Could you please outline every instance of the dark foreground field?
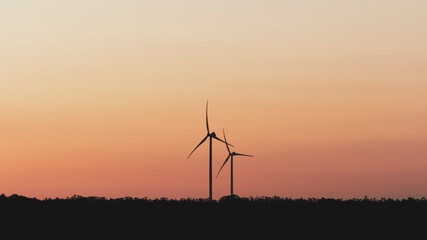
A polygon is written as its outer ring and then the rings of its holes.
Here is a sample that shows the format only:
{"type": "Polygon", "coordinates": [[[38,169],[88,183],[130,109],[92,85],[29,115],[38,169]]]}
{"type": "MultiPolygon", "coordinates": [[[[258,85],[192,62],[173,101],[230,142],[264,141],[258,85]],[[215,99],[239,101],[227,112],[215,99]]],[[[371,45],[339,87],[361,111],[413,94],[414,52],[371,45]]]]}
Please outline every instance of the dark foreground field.
{"type": "Polygon", "coordinates": [[[129,198],[111,199],[75,196],[67,199],[53,199],[37,200],[14,195],[7,197],[3,195],[0,198],[0,215],[2,219],[0,239],[329,239],[413,239],[418,236],[425,239],[427,228],[427,200],[421,199],[392,200],[388,199],[355,199],[346,201],[331,199],[302,199],[266,198],[232,199],[209,202],[203,199],[189,199],[175,200],[159,199],[153,200],[129,198]]]}

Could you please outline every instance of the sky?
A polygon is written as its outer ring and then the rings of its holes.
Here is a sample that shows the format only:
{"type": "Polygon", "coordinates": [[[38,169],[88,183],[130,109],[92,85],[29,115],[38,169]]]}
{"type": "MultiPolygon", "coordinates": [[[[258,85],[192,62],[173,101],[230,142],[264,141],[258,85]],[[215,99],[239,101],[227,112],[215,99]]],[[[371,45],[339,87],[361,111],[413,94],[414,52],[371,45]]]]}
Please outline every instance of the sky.
{"type": "MultiPolygon", "coordinates": [[[[208,99],[210,126],[221,138],[223,128],[236,152],[255,155],[255,158],[236,158],[234,162],[234,192],[240,196],[325,197],[341,198],[380,197],[402,198],[427,196],[427,13],[427,1],[368,0],[350,1],[335,0],[281,1],[224,0],[140,1],[77,0],[25,1],[0,1],[0,193],[25,195],[36,198],[82,196],[197,198],[208,197],[208,144],[202,145],[189,160],[188,155],[206,134],[204,118],[205,104],[208,99]]],[[[230,167],[228,163],[213,184],[214,199],[230,193],[230,167]]],[[[214,177],[227,156],[226,145],[214,142],[213,147],[213,169],[214,177]]]]}

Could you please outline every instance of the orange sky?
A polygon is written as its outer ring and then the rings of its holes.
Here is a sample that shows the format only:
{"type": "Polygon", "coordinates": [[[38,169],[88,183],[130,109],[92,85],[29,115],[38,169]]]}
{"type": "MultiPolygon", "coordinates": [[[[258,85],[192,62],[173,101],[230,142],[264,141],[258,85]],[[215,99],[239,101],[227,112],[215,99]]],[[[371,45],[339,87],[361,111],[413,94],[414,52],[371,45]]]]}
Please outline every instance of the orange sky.
{"type": "MultiPolygon", "coordinates": [[[[208,145],[203,146],[187,161],[187,156],[205,134],[204,111],[205,103],[209,98],[211,128],[221,136],[222,128],[226,128],[228,140],[235,145],[237,152],[252,154],[257,157],[235,160],[235,193],[242,196],[278,195],[286,197],[394,197],[427,197],[427,1],[331,1],[100,1],[89,1],[11,1],[0,4],[0,192],[38,197],[66,197],[74,194],[114,197],[208,197],[208,145]]],[[[214,198],[229,194],[229,165],[214,182],[214,198]]],[[[223,144],[214,143],[214,175],[227,155],[223,144]]]]}

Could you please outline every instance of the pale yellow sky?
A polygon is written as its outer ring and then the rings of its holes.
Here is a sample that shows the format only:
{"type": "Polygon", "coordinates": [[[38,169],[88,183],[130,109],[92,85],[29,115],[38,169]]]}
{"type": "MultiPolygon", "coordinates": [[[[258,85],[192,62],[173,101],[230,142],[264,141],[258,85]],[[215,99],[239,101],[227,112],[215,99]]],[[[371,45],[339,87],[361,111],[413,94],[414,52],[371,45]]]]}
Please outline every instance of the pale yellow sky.
{"type": "MultiPolygon", "coordinates": [[[[206,146],[189,161],[185,158],[204,134],[204,103],[210,99],[212,128],[219,134],[225,128],[238,151],[256,155],[255,159],[245,159],[236,166],[236,193],[240,195],[275,195],[299,197],[360,197],[366,195],[392,197],[427,196],[427,126],[427,1],[339,1],[1,1],[0,3],[0,147],[0,191],[40,197],[82,195],[173,197],[204,197],[207,193],[208,171],[206,146]]],[[[217,198],[228,193],[228,168],[215,183],[214,194],[217,198]]],[[[224,146],[217,144],[215,148],[214,170],[218,169],[226,156],[224,146]]]]}

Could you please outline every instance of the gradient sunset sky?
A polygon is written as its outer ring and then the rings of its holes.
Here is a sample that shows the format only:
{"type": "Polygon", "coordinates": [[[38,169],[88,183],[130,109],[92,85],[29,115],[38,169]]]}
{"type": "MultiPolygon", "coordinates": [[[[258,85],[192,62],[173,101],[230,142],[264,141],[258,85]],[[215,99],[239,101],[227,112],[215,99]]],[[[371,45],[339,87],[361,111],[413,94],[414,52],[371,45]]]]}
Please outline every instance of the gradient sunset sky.
{"type": "MultiPolygon", "coordinates": [[[[0,1],[0,192],[9,195],[15,193],[32,197],[66,197],[74,194],[113,197],[208,197],[208,144],[204,145],[187,161],[187,156],[205,135],[204,108],[208,98],[210,103],[210,126],[221,138],[223,127],[236,151],[257,156],[235,160],[235,193],[241,196],[325,197],[348,198],[367,196],[401,198],[427,196],[427,0],[400,1],[392,0],[257,1],[243,0],[122,1],[92,0],[20,1],[0,1]]],[[[229,194],[229,164],[214,182],[214,199],[229,194]]],[[[214,143],[214,175],[218,171],[227,154],[224,144],[214,143]]]]}

